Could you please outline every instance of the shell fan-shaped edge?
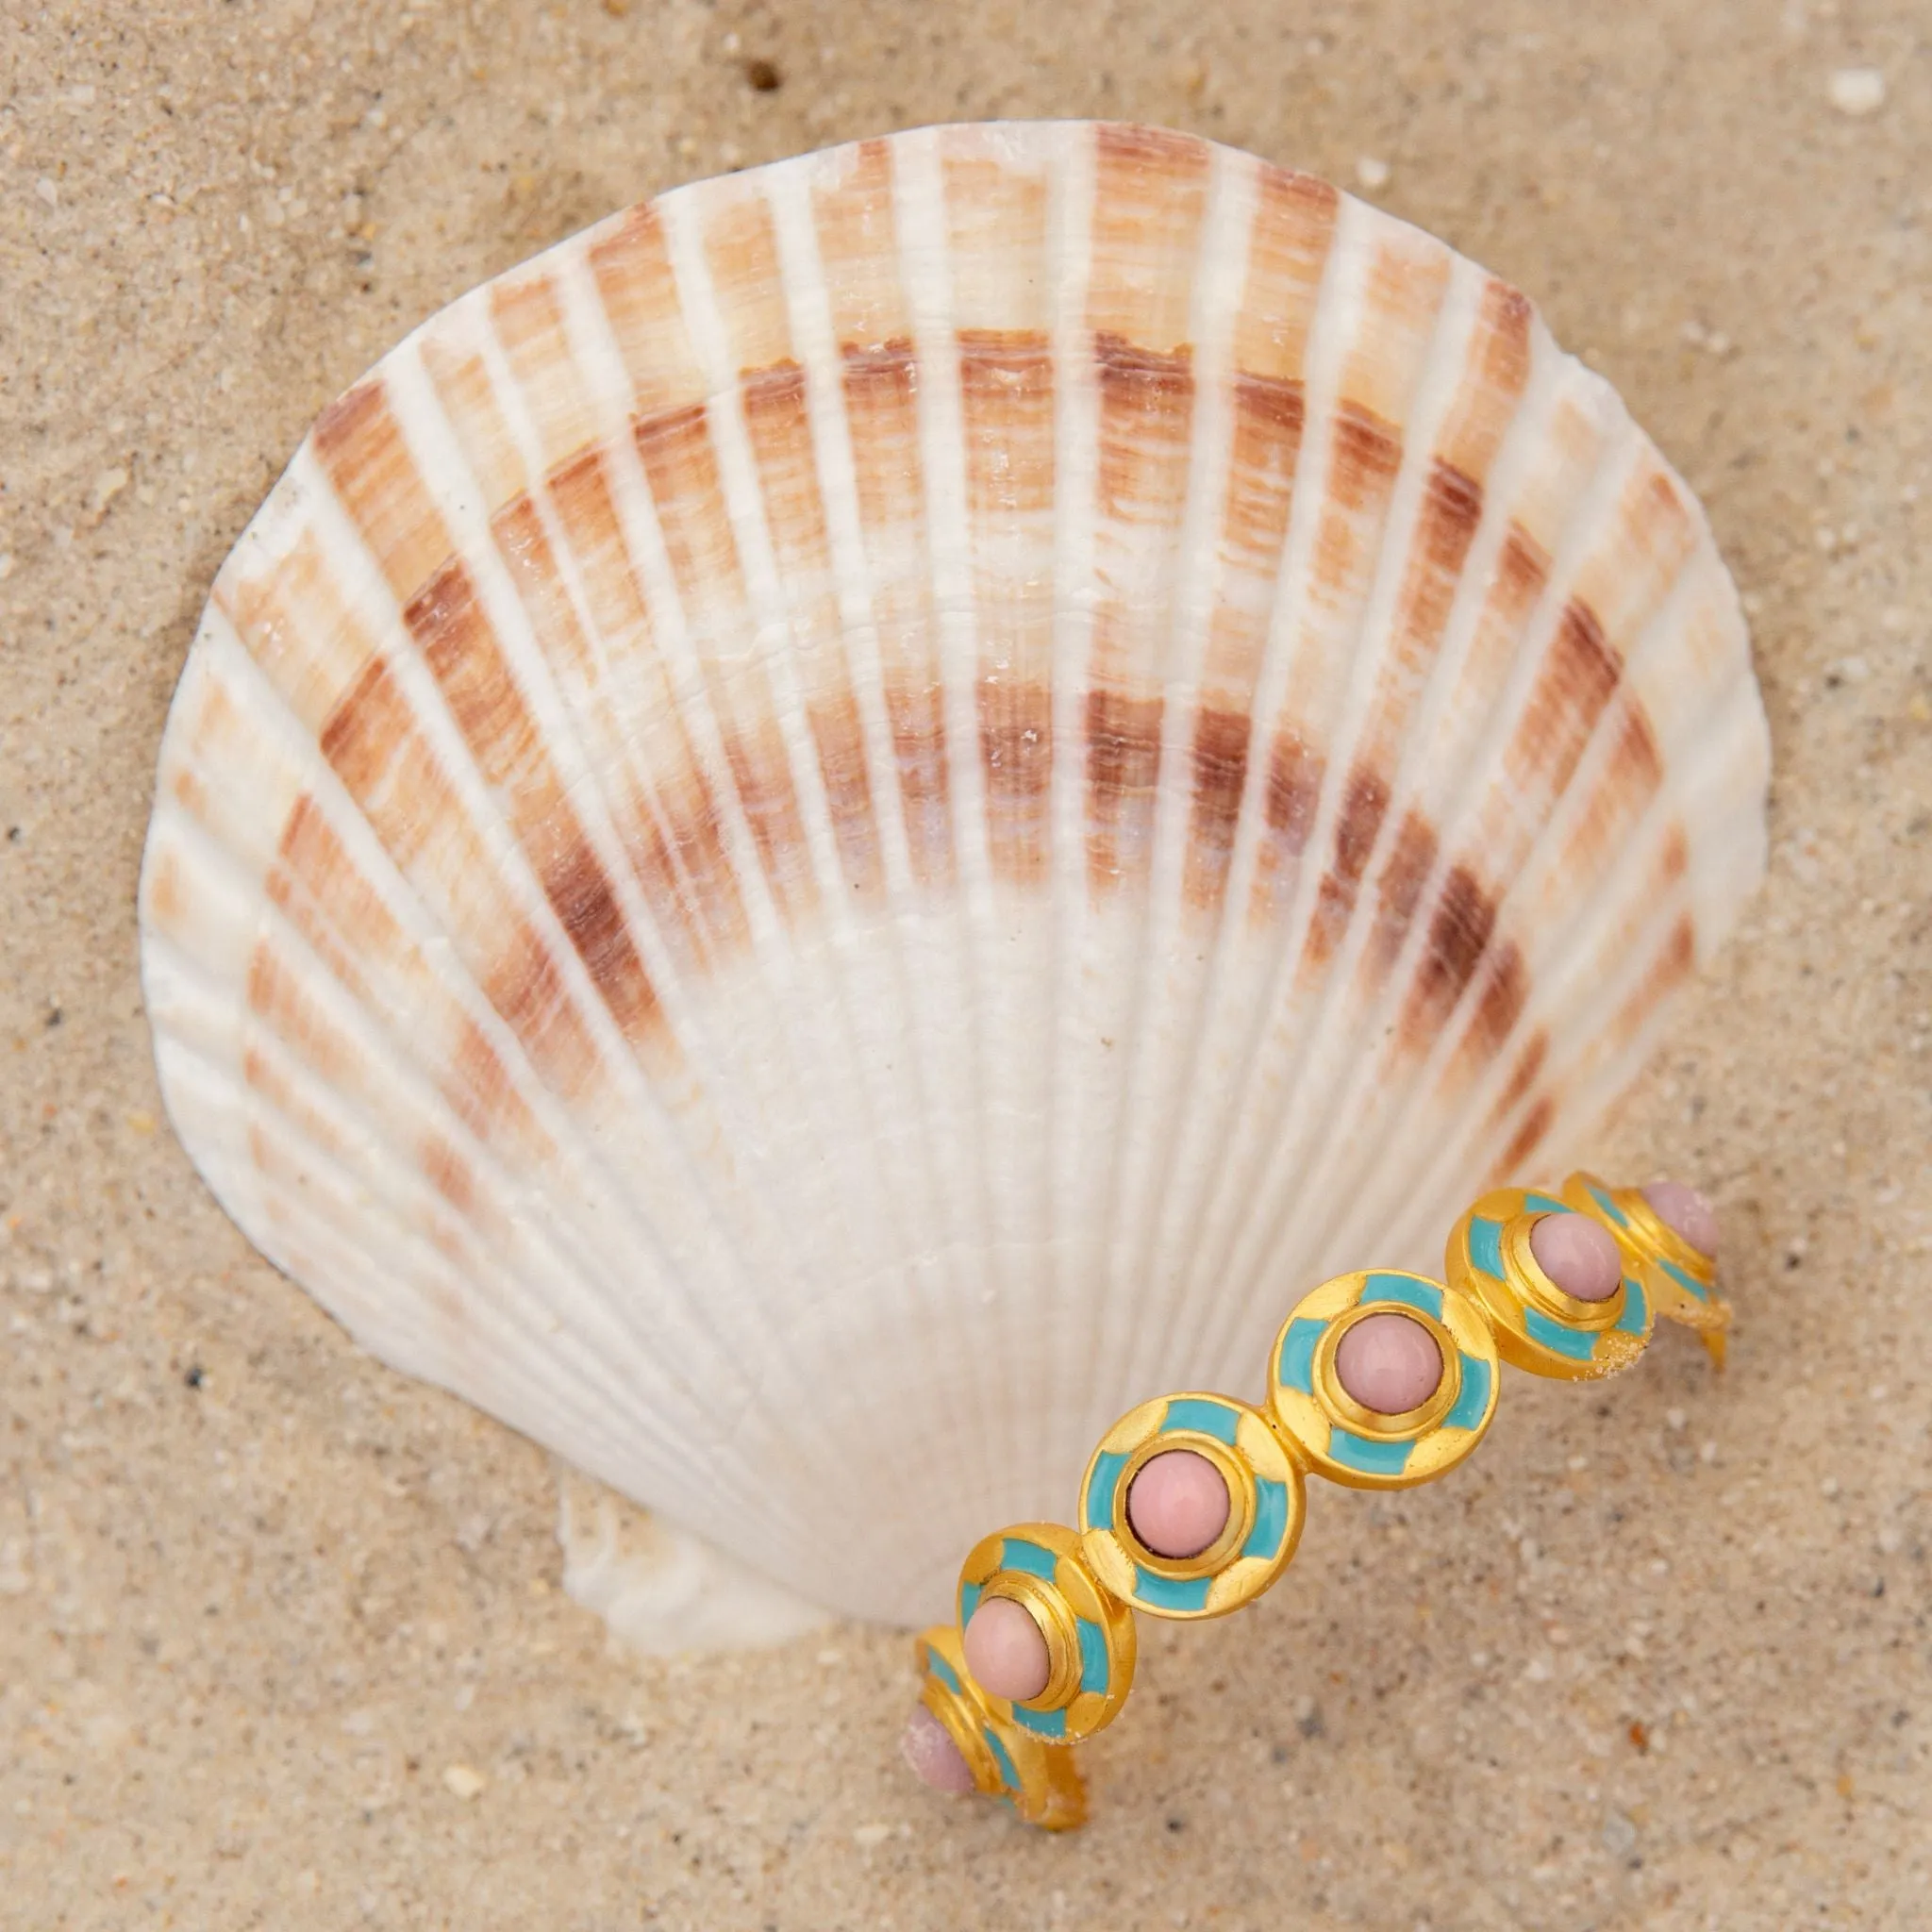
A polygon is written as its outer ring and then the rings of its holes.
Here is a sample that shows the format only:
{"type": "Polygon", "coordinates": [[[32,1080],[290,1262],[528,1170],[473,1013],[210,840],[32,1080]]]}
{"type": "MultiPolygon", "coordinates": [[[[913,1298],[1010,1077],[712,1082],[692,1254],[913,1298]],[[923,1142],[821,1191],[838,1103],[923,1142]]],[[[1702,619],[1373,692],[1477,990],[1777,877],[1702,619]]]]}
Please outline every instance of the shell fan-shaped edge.
{"type": "Polygon", "coordinates": [[[385,1359],[446,1386],[818,1603],[906,1622],[942,1613],[958,1556],[992,1524],[1064,1514],[1091,1445],[1118,1414],[1166,1387],[1252,1389],[1281,1307],[1342,1267],[1427,1265],[1454,1215],[1487,1182],[1554,1169],[1642,1061],[1670,997],[1725,932],[1763,869],[1767,736],[1736,597],[1697,505],[1601,378],[1556,348],[1524,297],[1428,237],[1314,180],[1195,139],[1069,122],[928,128],[687,187],[605,221],[437,314],[325,412],[219,575],[167,726],[142,888],[142,969],[168,1109],[198,1169],[250,1238],[385,1359]]]}

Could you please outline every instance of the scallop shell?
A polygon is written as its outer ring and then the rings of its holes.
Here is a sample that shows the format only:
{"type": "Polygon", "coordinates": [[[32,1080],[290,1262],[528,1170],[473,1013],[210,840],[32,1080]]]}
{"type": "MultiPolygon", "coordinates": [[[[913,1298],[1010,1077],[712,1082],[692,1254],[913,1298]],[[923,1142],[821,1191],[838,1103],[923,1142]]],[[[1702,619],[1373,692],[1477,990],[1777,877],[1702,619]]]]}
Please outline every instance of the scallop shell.
{"type": "Polygon", "coordinates": [[[1645,1058],[1670,997],[1724,934],[1763,869],[1767,736],[1737,601],[1700,509],[1603,380],[1557,349],[1524,296],[1426,236],[1319,182],[1197,140],[1127,125],[1015,123],[908,132],[684,188],[606,221],[440,312],[325,413],[219,575],[167,725],[142,888],[142,967],[167,1108],[198,1169],[250,1239],[387,1361],[447,1387],[807,1599],[883,1620],[943,1615],[960,1555],[1000,1522],[1064,1516],[1091,1444],[1124,1409],[1167,1387],[1256,1391],[1282,1307],[1344,1267],[1430,1265],[1457,1211],[1490,1181],[1552,1171],[1645,1058]]]}

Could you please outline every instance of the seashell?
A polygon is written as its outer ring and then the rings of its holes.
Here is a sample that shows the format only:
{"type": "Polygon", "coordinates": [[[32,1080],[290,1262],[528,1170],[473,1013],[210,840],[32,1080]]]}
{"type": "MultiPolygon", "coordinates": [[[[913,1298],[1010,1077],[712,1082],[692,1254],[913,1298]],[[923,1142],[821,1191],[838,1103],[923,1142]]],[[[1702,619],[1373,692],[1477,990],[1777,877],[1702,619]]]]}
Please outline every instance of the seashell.
{"type": "MultiPolygon", "coordinates": [[[[249,1238],[385,1360],[451,1389],[761,1575],[839,1610],[906,1622],[945,1614],[960,1556],[992,1524],[1064,1515],[1091,1446],[1132,1406],[1169,1387],[1247,1391],[1284,1306],[1341,1268],[1431,1266],[1457,1213],[1486,1183],[1559,1167],[1645,1058],[1671,998],[1725,933],[1764,866],[1767,735],[1736,597],[1699,508],[1601,378],[1557,350],[1524,297],[1436,241],[1315,180],[1197,140],[1132,126],[1022,123],[924,129],[693,185],[617,215],[452,304],[325,412],[219,575],[167,724],[141,893],[144,980],[167,1108],[200,1173],[249,1238]]],[[[719,1605],[695,1591],[680,1630],[702,1637],[719,1605]]]]}

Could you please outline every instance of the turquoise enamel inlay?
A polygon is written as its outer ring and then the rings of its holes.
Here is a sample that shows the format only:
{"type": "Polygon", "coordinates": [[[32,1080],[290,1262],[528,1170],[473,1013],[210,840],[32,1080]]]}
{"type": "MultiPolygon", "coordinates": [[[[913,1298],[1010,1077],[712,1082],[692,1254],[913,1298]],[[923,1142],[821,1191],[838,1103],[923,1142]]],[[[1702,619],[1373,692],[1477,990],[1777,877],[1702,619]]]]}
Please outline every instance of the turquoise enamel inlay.
{"type": "Polygon", "coordinates": [[[1589,1191],[1598,1207],[1621,1227],[1627,1228],[1629,1224],[1624,1214],[1602,1189],[1591,1187],[1589,1191]]]}
{"type": "Polygon", "coordinates": [[[1050,1582],[1055,1579],[1058,1558],[1055,1552],[1026,1540],[1009,1537],[1004,1540],[1001,1562],[1001,1569],[1028,1573],[1050,1582]]]}
{"type": "Polygon", "coordinates": [[[1480,1425],[1490,1399],[1492,1371],[1488,1360],[1463,1353],[1460,1357],[1460,1386],[1457,1400],[1442,1419],[1441,1426],[1474,1429],[1480,1425]]]}
{"type": "Polygon", "coordinates": [[[1618,1331],[1633,1334],[1641,1334],[1648,1315],[1646,1297],[1639,1281],[1634,1276],[1624,1276],[1624,1281],[1625,1295],[1625,1309],[1615,1326],[1618,1331]]]}
{"type": "Polygon", "coordinates": [[[1083,1528],[1108,1528],[1112,1524],[1114,1495],[1121,1474],[1129,1459],[1127,1455],[1102,1451],[1096,1457],[1083,1503],[1083,1528]]]}
{"type": "Polygon", "coordinates": [[[1529,1192],[1525,1194],[1524,1206],[1526,1210],[1538,1212],[1574,1212],[1566,1203],[1537,1192],[1529,1192]]]}
{"type": "Polygon", "coordinates": [[[1395,1274],[1373,1273],[1366,1277],[1359,1300],[1362,1305],[1374,1303],[1396,1303],[1411,1307],[1438,1321],[1441,1319],[1442,1291],[1434,1285],[1395,1274]]]}
{"type": "Polygon", "coordinates": [[[1307,1394],[1312,1394],[1312,1360],[1318,1342],[1327,1324],[1324,1320],[1299,1318],[1291,1322],[1282,1341],[1278,1364],[1278,1379],[1282,1385],[1307,1394]]]}
{"type": "Polygon", "coordinates": [[[1082,1692],[1105,1694],[1109,1684],[1109,1669],[1105,1633],[1101,1626],[1087,1619],[1075,1618],[1082,1664],[1080,1685],[1082,1692]]]}
{"type": "Polygon", "coordinates": [[[959,1594],[959,1623],[962,1629],[970,1621],[978,1605],[981,1593],[981,1586],[971,1583],[961,1583],[959,1594]]]}
{"type": "Polygon", "coordinates": [[[1470,1223],[1468,1243],[1470,1260],[1474,1267],[1497,1280],[1506,1278],[1500,1247],[1502,1224],[1484,1217],[1474,1217],[1470,1223]]]}
{"type": "Polygon", "coordinates": [[[1332,1459],[1347,1468],[1373,1474],[1399,1474],[1404,1471],[1413,1444],[1410,1441],[1382,1441],[1363,1438],[1337,1426],[1331,1430],[1328,1452],[1332,1459]]]}
{"type": "Polygon", "coordinates": [[[1257,1557],[1271,1561],[1279,1550],[1287,1525],[1288,1514],[1287,1485],[1277,1480],[1257,1476],[1255,1522],[1240,1554],[1241,1557],[1257,1557]]]}
{"type": "Polygon", "coordinates": [[[1235,1443],[1240,1412],[1225,1405],[1197,1398],[1182,1398],[1170,1401],[1161,1426],[1162,1432],[1184,1429],[1205,1434],[1230,1446],[1235,1443]]]}
{"type": "Polygon", "coordinates": [[[1685,1271],[1669,1261],[1659,1258],[1659,1264],[1668,1274],[1700,1302],[1707,1302],[1710,1291],[1685,1271]]]}
{"type": "Polygon", "coordinates": [[[1155,1607],[1175,1610],[1198,1610],[1205,1607],[1212,1579],[1208,1576],[1177,1579],[1160,1576],[1137,1564],[1135,1600],[1155,1607]]]}
{"type": "Polygon", "coordinates": [[[1064,1740],[1066,1728],[1066,1715],[1064,1710],[1044,1711],[1030,1709],[1020,1704],[1013,1704],[1012,1716],[1015,1723],[1041,1737],[1056,1740],[1064,1740]]]}
{"type": "Polygon", "coordinates": [[[990,1727],[982,1726],[982,1736],[992,1752],[1003,1784],[1015,1790],[1020,1790],[1021,1782],[1017,1770],[997,1734],[990,1727]]]}
{"type": "Polygon", "coordinates": [[[928,1667],[934,1675],[956,1694],[964,1695],[963,1687],[958,1677],[945,1658],[936,1651],[928,1649],[926,1653],[928,1667]]]}
{"type": "Polygon", "coordinates": [[[1530,1339],[1554,1352],[1577,1360],[1589,1360],[1593,1354],[1597,1338],[1594,1332],[1572,1329],[1534,1308],[1525,1307],[1524,1311],[1525,1330],[1530,1339]]]}

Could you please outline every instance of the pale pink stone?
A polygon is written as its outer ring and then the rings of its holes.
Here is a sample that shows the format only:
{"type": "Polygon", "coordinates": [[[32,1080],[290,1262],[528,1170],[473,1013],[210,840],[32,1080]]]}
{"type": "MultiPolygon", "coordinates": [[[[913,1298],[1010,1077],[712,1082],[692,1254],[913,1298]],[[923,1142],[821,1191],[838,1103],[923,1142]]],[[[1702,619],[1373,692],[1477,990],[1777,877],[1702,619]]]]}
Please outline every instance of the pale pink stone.
{"type": "Polygon", "coordinates": [[[901,1755],[916,1775],[930,1788],[951,1794],[966,1794],[977,1790],[972,1769],[945,1727],[923,1703],[915,1707],[901,1739],[901,1755]]]}
{"type": "Polygon", "coordinates": [[[995,1695],[1019,1702],[1038,1696],[1045,1688],[1050,1675],[1051,1660],[1045,1639],[1031,1615],[1021,1605],[1008,1598],[988,1598],[977,1607],[964,1630],[963,1646],[968,1669],[980,1687],[995,1695]]]}
{"type": "Polygon", "coordinates": [[[1142,1545],[1157,1555],[1175,1560],[1194,1557],[1213,1543],[1225,1527],[1231,1506],[1225,1480],[1211,1460],[1191,1450],[1171,1450],[1152,1457],[1139,1470],[1127,1496],[1128,1524],[1142,1545]]]}
{"type": "Polygon", "coordinates": [[[1440,1386],[1444,1367],[1436,1341],[1421,1324],[1402,1313],[1391,1311],[1369,1315],[1347,1329],[1336,1350],[1335,1368],[1343,1388],[1358,1404],[1379,1414],[1401,1414],[1424,1404],[1440,1386]]]}
{"type": "Polygon", "coordinates": [[[1570,1296],[1588,1302],[1604,1302],[1615,1293],[1622,1278],[1622,1257],[1615,1240],[1599,1223],[1578,1212],[1552,1213],[1539,1220],[1530,1231],[1529,1245],[1532,1256],[1552,1282],[1570,1296]]]}
{"type": "Polygon", "coordinates": [[[1701,1255],[1715,1257],[1719,1232],[1715,1212],[1704,1195],[1687,1184],[1673,1180],[1652,1182],[1641,1191],[1646,1201],[1661,1220],[1701,1255]]]}

